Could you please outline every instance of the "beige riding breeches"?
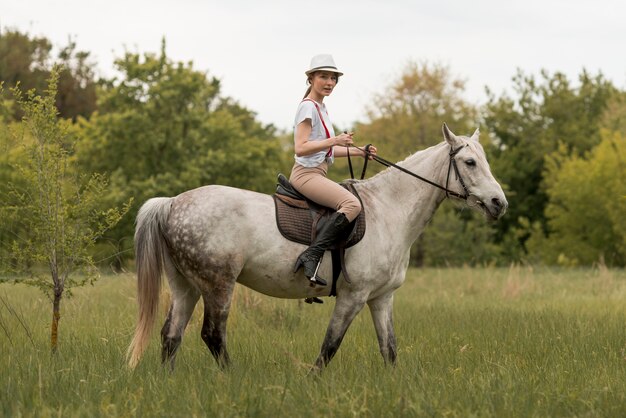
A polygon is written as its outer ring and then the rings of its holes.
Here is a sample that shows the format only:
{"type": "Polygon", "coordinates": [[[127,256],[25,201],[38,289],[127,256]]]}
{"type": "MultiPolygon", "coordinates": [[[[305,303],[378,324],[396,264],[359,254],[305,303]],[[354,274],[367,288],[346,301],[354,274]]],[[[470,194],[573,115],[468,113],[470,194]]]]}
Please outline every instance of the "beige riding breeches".
{"type": "Polygon", "coordinates": [[[296,163],[291,172],[290,181],[294,188],[311,200],[321,205],[332,208],[339,212],[343,213],[350,222],[356,218],[362,209],[359,199],[347,190],[335,182],[326,177],[328,166],[326,162],[324,162],[316,167],[304,167],[296,163]]]}

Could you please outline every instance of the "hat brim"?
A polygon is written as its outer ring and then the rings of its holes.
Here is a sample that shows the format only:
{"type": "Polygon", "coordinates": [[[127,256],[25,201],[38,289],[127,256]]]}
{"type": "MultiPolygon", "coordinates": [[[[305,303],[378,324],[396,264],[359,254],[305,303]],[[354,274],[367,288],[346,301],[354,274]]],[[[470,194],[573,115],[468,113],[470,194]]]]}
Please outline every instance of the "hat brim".
{"type": "Polygon", "coordinates": [[[341,75],[345,74],[339,71],[334,67],[317,67],[319,68],[314,68],[307,71],[305,73],[307,76],[314,72],[321,71],[326,71],[335,73],[339,76],[343,76],[341,75]]]}

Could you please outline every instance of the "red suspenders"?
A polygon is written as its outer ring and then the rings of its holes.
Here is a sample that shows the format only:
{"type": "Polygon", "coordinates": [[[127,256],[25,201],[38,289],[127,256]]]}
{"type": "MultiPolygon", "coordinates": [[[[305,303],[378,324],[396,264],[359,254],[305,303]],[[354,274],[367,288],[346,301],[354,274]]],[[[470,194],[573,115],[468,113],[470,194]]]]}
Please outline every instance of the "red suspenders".
{"type": "MultiPolygon", "coordinates": [[[[306,98],[302,101],[311,101],[315,106],[326,134],[326,138],[331,138],[330,133],[326,125],[319,106],[318,103],[311,99],[307,98],[306,98]]],[[[333,148],[332,145],[326,155],[326,157],[332,157],[333,153],[333,148]]]]}

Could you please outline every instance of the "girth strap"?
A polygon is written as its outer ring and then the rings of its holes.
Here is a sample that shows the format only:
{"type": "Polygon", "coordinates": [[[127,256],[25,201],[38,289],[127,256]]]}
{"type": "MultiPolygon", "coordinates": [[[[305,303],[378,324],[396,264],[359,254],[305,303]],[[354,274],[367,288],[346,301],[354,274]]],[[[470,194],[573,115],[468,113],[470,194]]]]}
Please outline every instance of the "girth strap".
{"type": "Polygon", "coordinates": [[[345,264],[345,247],[341,247],[336,249],[331,250],[332,262],[332,280],[331,291],[329,296],[336,296],[337,283],[340,273],[343,273],[345,281],[351,285],[351,280],[347,272],[345,264]]]}
{"type": "Polygon", "coordinates": [[[336,296],[337,281],[341,272],[342,268],[340,259],[339,250],[331,250],[332,260],[332,280],[331,291],[329,296],[336,296]]]}

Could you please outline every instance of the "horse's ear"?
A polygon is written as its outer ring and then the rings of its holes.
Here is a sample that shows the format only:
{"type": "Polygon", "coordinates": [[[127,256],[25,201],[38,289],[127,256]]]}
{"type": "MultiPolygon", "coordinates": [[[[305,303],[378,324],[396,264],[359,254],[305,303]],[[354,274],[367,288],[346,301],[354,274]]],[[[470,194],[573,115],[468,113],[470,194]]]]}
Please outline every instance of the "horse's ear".
{"type": "Polygon", "coordinates": [[[453,147],[455,147],[458,142],[459,142],[458,139],[452,132],[448,127],[446,123],[444,122],[442,127],[443,135],[446,141],[453,147]]]}
{"type": "Polygon", "coordinates": [[[478,127],[473,134],[470,139],[475,140],[473,141],[479,142],[479,137],[480,133],[478,127]]]}

